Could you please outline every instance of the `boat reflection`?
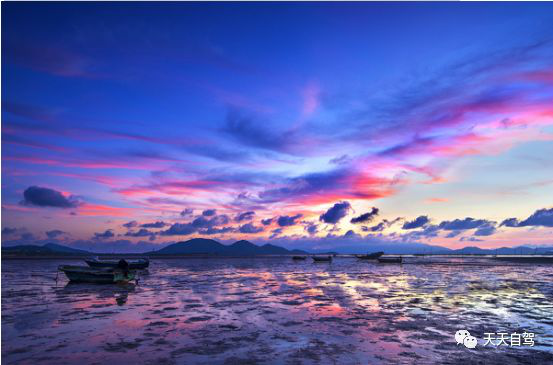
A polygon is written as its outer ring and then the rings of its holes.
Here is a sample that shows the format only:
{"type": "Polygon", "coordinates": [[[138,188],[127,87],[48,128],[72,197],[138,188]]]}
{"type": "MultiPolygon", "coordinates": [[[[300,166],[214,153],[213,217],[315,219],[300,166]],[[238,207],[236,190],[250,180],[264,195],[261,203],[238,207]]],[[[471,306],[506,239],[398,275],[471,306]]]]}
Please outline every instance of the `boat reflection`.
{"type": "Polygon", "coordinates": [[[116,304],[120,306],[124,305],[127,302],[129,294],[135,292],[136,285],[132,283],[116,284],[101,284],[79,283],[68,282],[65,286],[57,290],[56,293],[59,299],[71,299],[71,297],[77,301],[82,302],[85,307],[93,306],[97,306],[101,304],[116,304]]]}

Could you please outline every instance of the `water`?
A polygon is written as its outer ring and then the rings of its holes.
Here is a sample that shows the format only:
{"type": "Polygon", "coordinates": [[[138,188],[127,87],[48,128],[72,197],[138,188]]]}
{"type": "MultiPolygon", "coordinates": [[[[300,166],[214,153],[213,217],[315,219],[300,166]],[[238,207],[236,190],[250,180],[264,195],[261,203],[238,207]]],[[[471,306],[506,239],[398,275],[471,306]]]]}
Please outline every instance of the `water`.
{"type": "Polygon", "coordinates": [[[442,259],[433,264],[416,264],[433,259],[413,257],[404,265],[369,263],[350,258],[337,258],[331,263],[294,262],[289,258],[228,259],[174,259],[152,260],[148,275],[144,274],[137,286],[69,284],[61,272],[56,286],[56,267],[61,264],[80,264],[70,260],[2,260],[2,361],[6,364],[196,364],[432,364],[480,363],[485,364],[553,364],[553,267],[536,265],[490,265],[491,261],[474,259],[442,259]],[[484,332],[535,332],[535,347],[483,346],[484,332]],[[466,329],[480,341],[473,351],[455,343],[454,334],[458,329],[466,329]]]}

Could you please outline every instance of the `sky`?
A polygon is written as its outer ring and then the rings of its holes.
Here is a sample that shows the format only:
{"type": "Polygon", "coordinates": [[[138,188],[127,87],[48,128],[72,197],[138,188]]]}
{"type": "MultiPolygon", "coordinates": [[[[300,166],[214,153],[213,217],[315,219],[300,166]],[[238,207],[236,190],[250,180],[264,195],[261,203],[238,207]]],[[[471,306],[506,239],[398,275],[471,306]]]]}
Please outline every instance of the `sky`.
{"type": "Polygon", "coordinates": [[[317,249],[377,243],[423,243],[453,248],[476,246],[486,248],[553,243],[553,3],[18,3],[2,3],[2,245],[57,243],[103,251],[145,250],[196,237],[212,238],[226,243],[245,238],[255,243],[275,242],[289,248],[317,249]]]}

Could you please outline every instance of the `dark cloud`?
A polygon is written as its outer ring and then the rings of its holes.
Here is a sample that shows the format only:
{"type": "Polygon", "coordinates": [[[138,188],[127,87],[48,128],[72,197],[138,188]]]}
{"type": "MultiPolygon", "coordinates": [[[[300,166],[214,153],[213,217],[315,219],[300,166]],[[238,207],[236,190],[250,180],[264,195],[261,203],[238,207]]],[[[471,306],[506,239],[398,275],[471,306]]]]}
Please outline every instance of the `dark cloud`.
{"type": "Polygon", "coordinates": [[[475,231],[474,235],[477,236],[486,236],[493,235],[496,231],[495,225],[493,224],[488,224],[490,225],[485,225],[480,227],[475,231]]]}
{"type": "Polygon", "coordinates": [[[192,216],[194,211],[190,208],[187,208],[180,212],[180,214],[183,218],[184,217],[192,216]]]}
{"type": "Polygon", "coordinates": [[[326,211],[326,212],[319,217],[320,221],[331,224],[335,224],[339,222],[343,218],[347,215],[351,207],[350,203],[346,201],[341,202],[337,203],[326,211]]]}
{"type": "Polygon", "coordinates": [[[262,232],[264,230],[263,227],[257,227],[252,224],[253,223],[248,223],[241,226],[240,225],[239,231],[240,233],[251,234],[262,232]]]}
{"type": "MultiPolygon", "coordinates": [[[[204,234],[208,234],[225,233],[221,231],[219,233],[215,228],[219,226],[228,224],[230,220],[227,215],[207,215],[212,217],[207,219],[205,215],[202,215],[195,218],[192,222],[186,223],[175,223],[168,229],[159,233],[159,234],[167,236],[176,235],[187,235],[198,232],[204,234]]],[[[212,214],[209,211],[208,214],[212,214]]],[[[214,212],[216,210],[211,210],[214,212]]]]}
{"type": "Polygon", "coordinates": [[[164,231],[160,232],[160,234],[165,236],[180,235],[188,235],[194,233],[198,231],[198,228],[189,223],[185,223],[183,224],[179,223],[175,223],[168,229],[164,231]]]}
{"type": "Polygon", "coordinates": [[[371,211],[360,215],[360,216],[352,218],[350,222],[354,224],[364,223],[368,223],[372,221],[378,214],[379,213],[379,209],[375,207],[372,207],[371,211]]]}
{"type": "Polygon", "coordinates": [[[426,216],[419,216],[414,220],[405,222],[402,228],[406,230],[419,228],[424,226],[425,225],[430,221],[428,217],[426,216]]]}
{"type": "Polygon", "coordinates": [[[115,236],[112,230],[110,229],[109,229],[102,233],[94,233],[93,239],[97,239],[95,240],[102,239],[107,239],[111,238],[115,236]]]}
{"type": "Polygon", "coordinates": [[[124,227],[129,228],[133,228],[138,226],[138,222],[136,221],[131,221],[129,222],[128,222],[122,225],[124,227]]]}
{"type": "Polygon", "coordinates": [[[244,212],[237,215],[234,219],[237,222],[247,221],[252,220],[255,215],[255,212],[253,211],[246,211],[248,212],[244,212]]]}
{"type": "Polygon", "coordinates": [[[209,210],[204,210],[202,213],[203,216],[212,216],[216,214],[216,210],[214,209],[207,209],[209,210]]]}
{"type": "Polygon", "coordinates": [[[354,230],[348,230],[344,235],[343,237],[347,239],[356,238],[361,238],[361,236],[353,231],[354,230]]]}
{"type": "Polygon", "coordinates": [[[65,233],[65,232],[60,230],[54,229],[56,230],[47,231],[46,234],[49,239],[53,239],[65,233]]]}
{"type": "Polygon", "coordinates": [[[553,227],[553,208],[547,209],[544,208],[536,211],[529,217],[518,224],[519,227],[530,226],[538,226],[553,227]]]}
{"type": "Polygon", "coordinates": [[[452,238],[457,236],[463,232],[464,231],[459,230],[455,230],[453,231],[452,231],[445,236],[447,238],[452,238]]]}
{"type": "Polygon", "coordinates": [[[74,196],[66,197],[60,192],[52,189],[41,187],[35,186],[31,186],[25,190],[23,194],[24,198],[22,204],[43,207],[71,208],[78,207],[79,203],[74,196]]]}
{"type": "Polygon", "coordinates": [[[310,236],[315,235],[318,231],[318,225],[312,222],[304,222],[305,224],[304,229],[310,236]]]}
{"type": "Polygon", "coordinates": [[[208,219],[204,217],[206,216],[200,216],[195,219],[191,222],[192,225],[198,228],[206,228],[224,225],[229,223],[230,220],[227,215],[218,215],[216,216],[211,216],[213,217],[208,219]]]}
{"type": "Polygon", "coordinates": [[[278,228],[273,230],[271,236],[270,235],[269,239],[274,239],[278,237],[283,233],[283,229],[282,228],[278,228]]]}
{"type": "Polygon", "coordinates": [[[158,222],[149,223],[145,223],[140,225],[140,227],[147,228],[162,228],[168,225],[169,224],[162,221],[156,221],[158,222]]]}
{"type": "Polygon", "coordinates": [[[270,225],[273,221],[275,219],[271,218],[267,218],[269,219],[265,219],[261,220],[261,223],[266,226],[270,225]]]}
{"type": "Polygon", "coordinates": [[[478,228],[484,226],[494,225],[495,222],[493,222],[483,219],[476,219],[468,217],[464,219],[456,219],[452,221],[444,221],[439,224],[440,229],[453,231],[454,230],[465,230],[478,228]]]}
{"type": "Polygon", "coordinates": [[[1,232],[3,236],[4,235],[12,235],[14,234],[19,230],[16,228],[4,227],[1,232]]]}
{"type": "Polygon", "coordinates": [[[282,227],[287,226],[292,226],[296,224],[298,222],[295,222],[303,216],[302,214],[297,214],[293,216],[280,216],[277,221],[278,225],[282,227]]]}
{"type": "Polygon", "coordinates": [[[132,237],[146,237],[155,236],[155,232],[150,231],[144,228],[142,228],[138,231],[134,232],[129,232],[125,233],[125,236],[132,237]]]}
{"type": "Polygon", "coordinates": [[[511,227],[518,227],[519,223],[518,219],[514,218],[508,218],[501,222],[500,227],[502,226],[511,227]]]}
{"type": "Polygon", "coordinates": [[[527,219],[520,221],[516,218],[510,218],[503,220],[499,226],[514,227],[539,226],[549,227],[553,227],[553,208],[548,209],[544,208],[536,211],[529,217],[527,219]]]}
{"type": "Polygon", "coordinates": [[[232,227],[223,227],[219,228],[215,227],[210,227],[206,229],[201,229],[198,231],[200,234],[207,235],[222,234],[236,231],[236,229],[232,227]]]}
{"type": "Polygon", "coordinates": [[[436,237],[438,236],[439,228],[437,225],[428,225],[424,227],[422,231],[416,233],[420,234],[420,236],[428,238],[432,237],[436,237]]]}
{"type": "Polygon", "coordinates": [[[365,231],[378,232],[384,231],[383,230],[388,227],[387,226],[384,222],[381,222],[376,225],[371,227],[365,227],[361,228],[365,231]]]}
{"type": "Polygon", "coordinates": [[[391,221],[384,219],[378,224],[374,226],[370,227],[363,227],[363,230],[366,231],[376,232],[380,232],[398,222],[402,220],[404,218],[399,217],[391,221]]]}

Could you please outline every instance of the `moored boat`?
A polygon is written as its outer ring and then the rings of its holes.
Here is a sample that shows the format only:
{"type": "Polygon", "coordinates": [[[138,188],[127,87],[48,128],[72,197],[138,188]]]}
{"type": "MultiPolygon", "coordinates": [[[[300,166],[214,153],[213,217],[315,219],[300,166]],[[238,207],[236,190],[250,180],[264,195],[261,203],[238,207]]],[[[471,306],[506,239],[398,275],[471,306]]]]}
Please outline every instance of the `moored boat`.
{"type": "Polygon", "coordinates": [[[106,284],[126,282],[133,281],[136,277],[136,272],[132,270],[128,270],[105,268],[94,268],[82,266],[66,265],[60,265],[57,270],[64,272],[68,279],[72,282],[80,282],[89,283],[106,284]]]}
{"type": "Polygon", "coordinates": [[[397,257],[382,257],[378,258],[378,262],[381,263],[402,263],[403,260],[401,256],[397,257]]]}
{"type": "Polygon", "coordinates": [[[378,252],[376,252],[364,255],[357,255],[355,256],[359,259],[366,260],[372,260],[377,259],[383,255],[385,253],[381,251],[378,252]]]}
{"type": "Polygon", "coordinates": [[[315,262],[331,262],[332,260],[332,256],[314,256],[312,257],[314,261],[315,262]]]}
{"type": "MultiPolygon", "coordinates": [[[[90,258],[84,260],[90,267],[105,268],[116,268],[119,264],[120,260],[101,260],[98,258],[90,258]]],[[[130,260],[124,260],[128,263],[129,269],[138,270],[145,269],[149,267],[149,259],[145,258],[146,259],[130,260]]]]}
{"type": "Polygon", "coordinates": [[[307,257],[305,256],[293,256],[292,259],[295,260],[306,260],[307,257]]]}

